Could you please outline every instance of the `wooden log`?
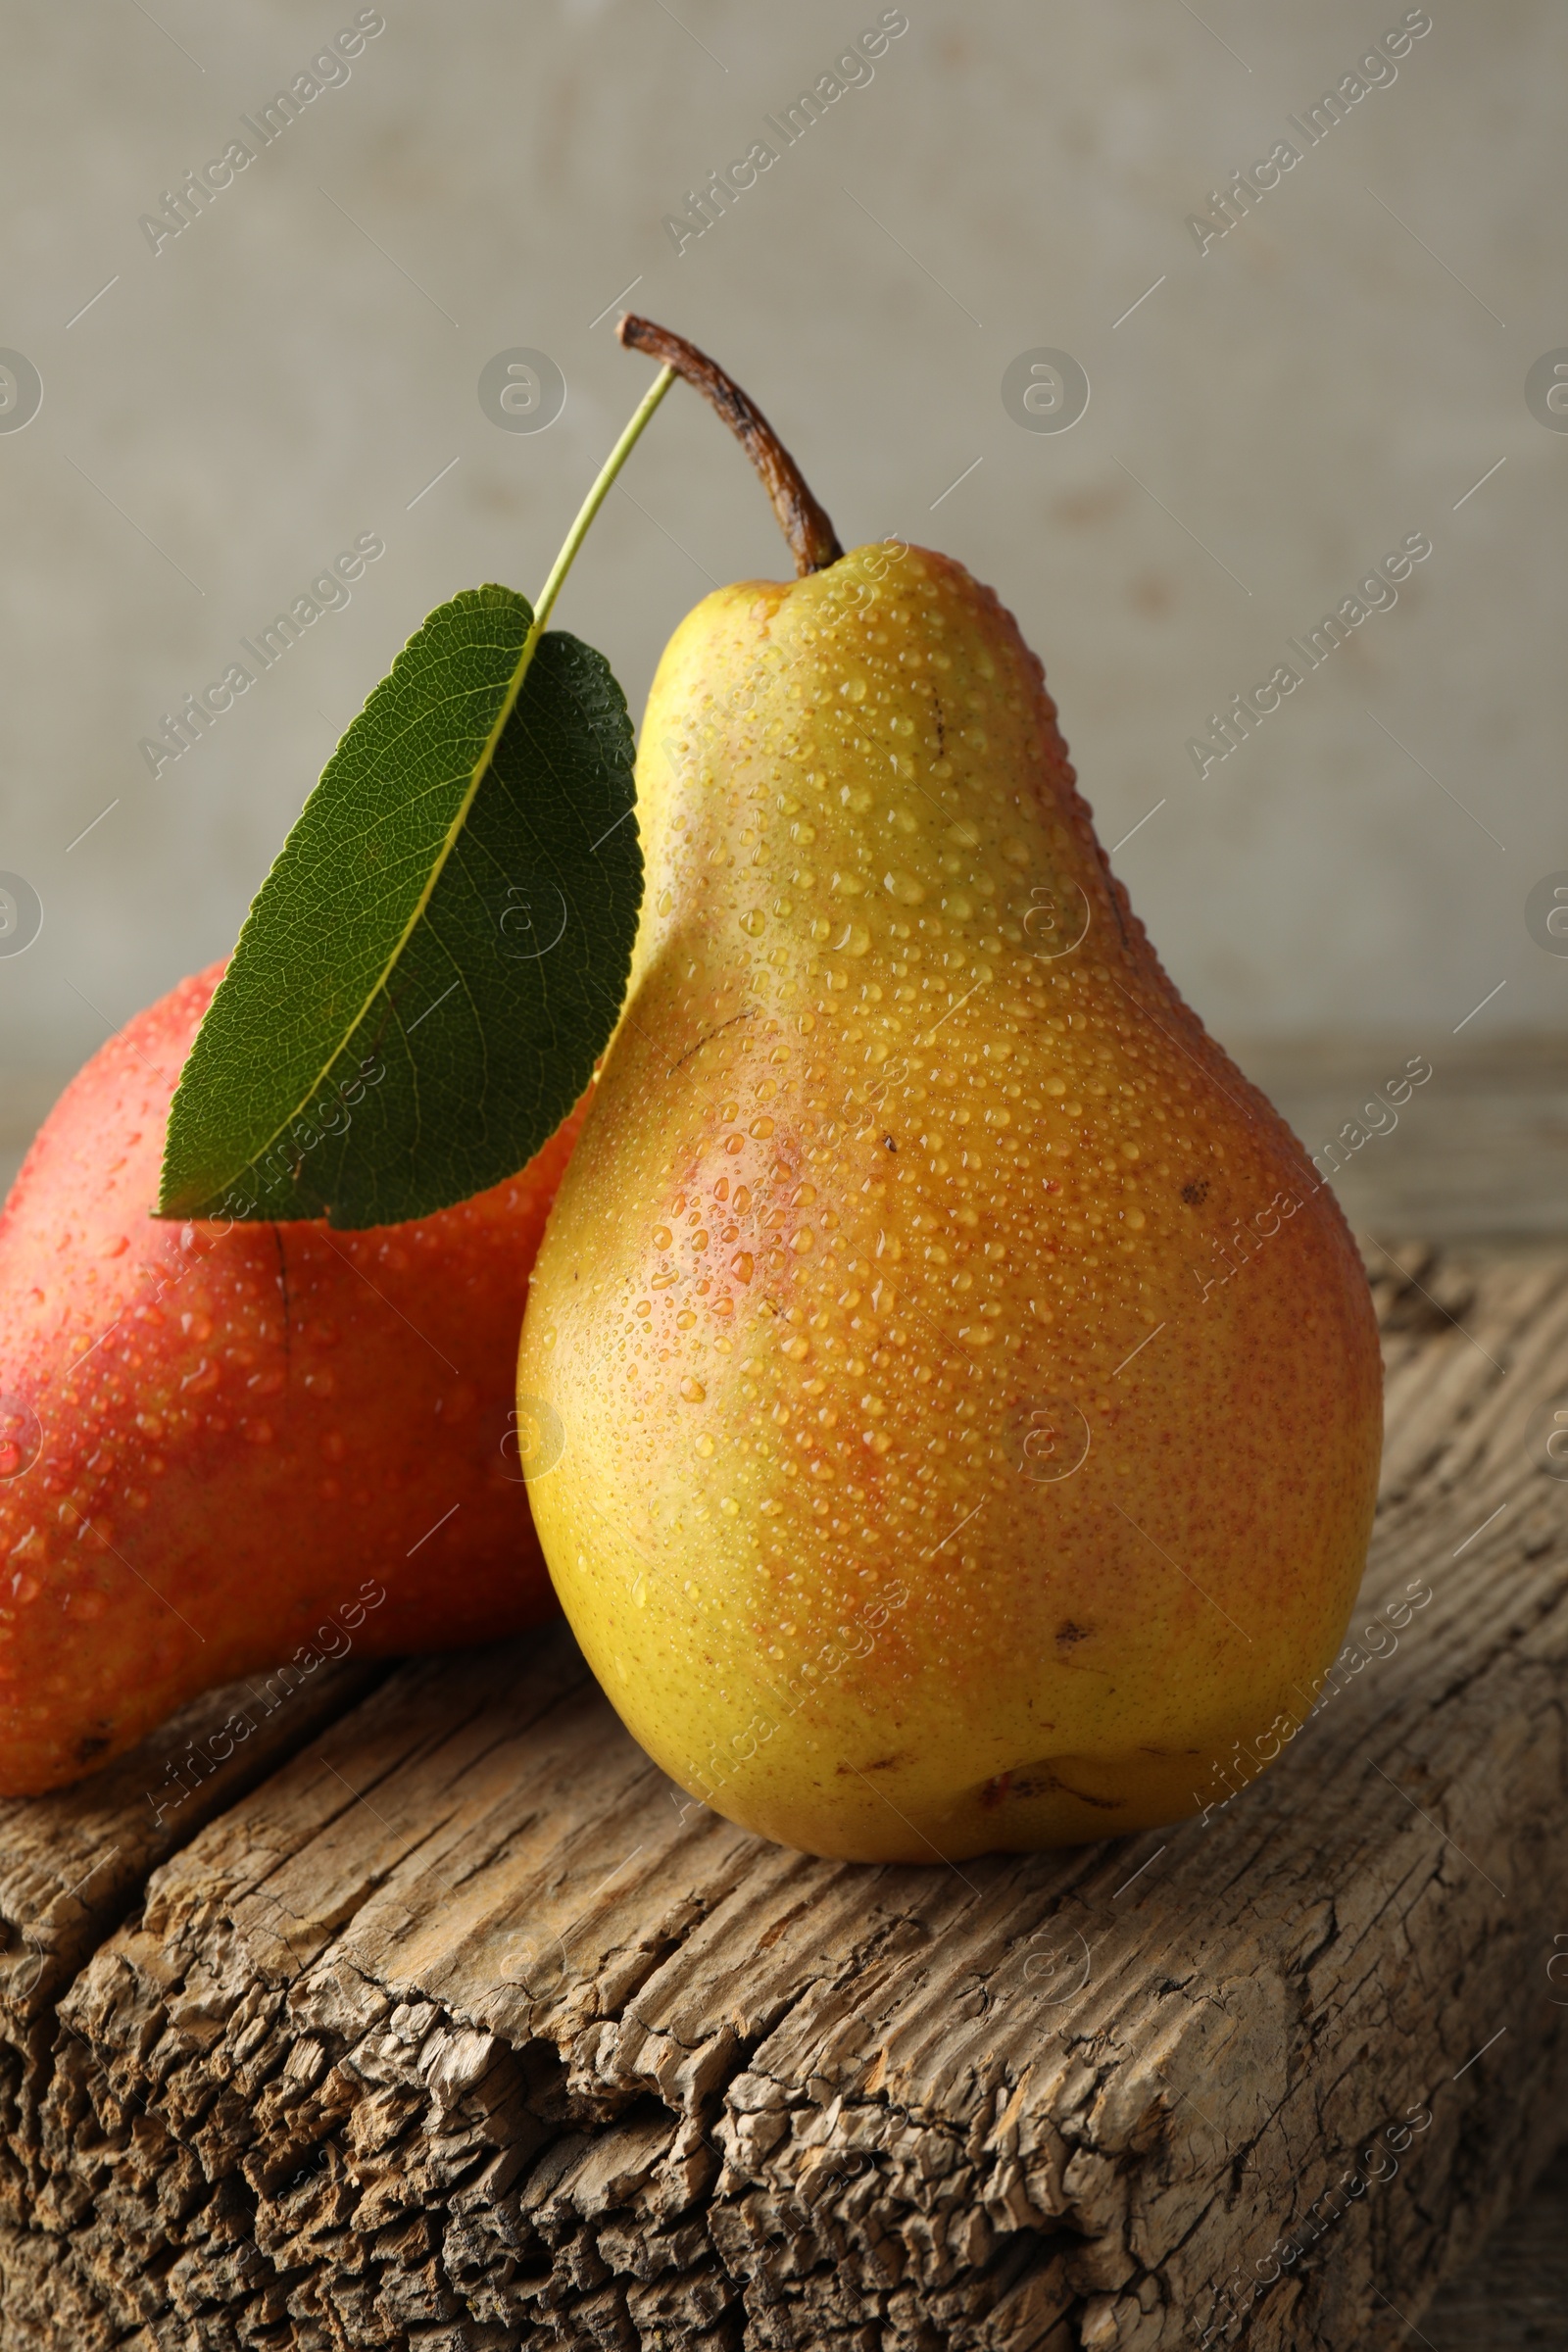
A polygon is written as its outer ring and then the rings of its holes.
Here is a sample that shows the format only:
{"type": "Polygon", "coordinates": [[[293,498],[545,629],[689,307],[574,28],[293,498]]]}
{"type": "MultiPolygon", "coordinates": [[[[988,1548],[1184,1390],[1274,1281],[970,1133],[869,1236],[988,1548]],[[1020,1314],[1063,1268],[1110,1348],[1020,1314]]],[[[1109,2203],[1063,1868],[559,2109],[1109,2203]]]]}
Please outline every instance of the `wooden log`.
{"type": "Polygon", "coordinates": [[[1555,2158],[1529,2198],[1495,2230],[1483,2255],[1461,2278],[1442,2287],[1422,2320],[1421,2332],[1433,2352],[1543,2352],[1563,2341],[1568,2304],[1568,2155],[1567,2146],[1555,2158]]]}
{"type": "Polygon", "coordinates": [[[9,2344],[19,2310],[37,2297],[22,2281],[40,2283],[47,2304],[53,2241],[25,2239],[41,2188],[39,2112],[63,2028],[58,2003],[84,1965],[141,1899],[151,1872],[375,1686],[389,1669],[358,1661],[328,1662],[313,1661],[204,1693],[113,1765],[74,1787],[38,1800],[0,1799],[0,2343],[9,2344]]]}
{"type": "Polygon", "coordinates": [[[1200,1821],[1074,1852],[918,1869],[827,1865],[759,1842],[676,1791],[622,1735],[562,1631],[489,1653],[404,1666],[152,1868],[139,1908],[104,1936],[60,1996],[46,2083],[10,2120],[32,2201],[0,2254],[6,2347],[174,2347],[828,2346],[874,2352],[1348,2346],[1386,2341],[1531,2182],[1563,2132],[1568,1888],[1562,1697],[1568,1624],[1568,1488],[1542,1469],[1541,1418],[1568,1375],[1568,1256],[1536,1249],[1447,1257],[1398,1250],[1377,1278],[1390,1372],[1385,1497],[1350,1645],[1274,1771],[1243,1759],[1200,1821]]]}

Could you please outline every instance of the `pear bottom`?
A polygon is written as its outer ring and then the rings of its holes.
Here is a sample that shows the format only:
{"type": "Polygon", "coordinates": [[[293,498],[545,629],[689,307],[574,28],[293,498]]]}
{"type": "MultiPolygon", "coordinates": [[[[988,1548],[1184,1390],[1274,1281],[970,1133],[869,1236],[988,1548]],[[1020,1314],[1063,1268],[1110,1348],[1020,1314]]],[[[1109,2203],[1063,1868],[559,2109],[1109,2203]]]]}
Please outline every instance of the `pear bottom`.
{"type": "MultiPolygon", "coordinates": [[[[916,1595],[898,1578],[880,1588],[886,1597],[841,1610],[839,1637],[798,1651],[777,1671],[711,1650],[706,1674],[676,1628],[663,1666],[636,1638],[647,1618],[647,1576],[629,1579],[627,1608],[601,1608],[605,1586],[568,1574],[557,1579],[585,1655],[630,1731],[679,1790],[743,1827],[806,1853],[865,1863],[949,1863],[994,1851],[1031,1851],[1121,1838],[1215,1810],[1240,1793],[1289,1748],[1316,1702],[1360,1573],[1353,1538],[1337,1576],[1315,1579],[1321,1625],[1265,1678],[1247,1671],[1236,1635],[1217,1642],[1190,1615],[1186,1644],[1159,1635],[1143,1650],[1111,1623],[1107,1639],[1120,1666],[1073,1664],[1062,1648],[1096,1650],[1107,1637],[1063,1615],[1070,1640],[1037,1643],[1038,1672],[1028,1674],[1022,1638],[1008,1678],[946,1673],[942,1642],[928,1650],[918,1627],[896,1623],[945,1597],[929,1584],[916,1595]],[[879,1634],[900,1659],[879,1658],[879,1634]],[[682,1673],[677,1652],[699,1670],[682,1673]]],[[[534,1505],[548,1558],[553,1550],[548,1480],[535,1484],[534,1505]]],[[[1187,1593],[1178,1588],[1164,1616],[1179,1620],[1187,1593]]],[[[1076,1616],[1106,1618],[1084,1598],[1076,1616]]]]}
{"type": "Polygon", "coordinates": [[[869,1863],[956,1862],[996,1851],[1034,1851],[1087,1844],[1170,1825],[1200,1811],[1206,1816],[1242,1790],[1298,1731],[1307,1711],[1298,1697],[1278,1707],[1265,1733],[1250,1715],[1229,1739],[1176,1756],[1054,1754],[920,1802],[906,1812],[877,1786],[879,1775],[867,1773],[863,1789],[831,1788],[826,1777],[795,1794],[770,1787],[766,1770],[714,1791],[698,1773],[687,1793],[702,1799],[706,1788],[715,1810],[774,1840],[824,1858],[869,1863]]]}

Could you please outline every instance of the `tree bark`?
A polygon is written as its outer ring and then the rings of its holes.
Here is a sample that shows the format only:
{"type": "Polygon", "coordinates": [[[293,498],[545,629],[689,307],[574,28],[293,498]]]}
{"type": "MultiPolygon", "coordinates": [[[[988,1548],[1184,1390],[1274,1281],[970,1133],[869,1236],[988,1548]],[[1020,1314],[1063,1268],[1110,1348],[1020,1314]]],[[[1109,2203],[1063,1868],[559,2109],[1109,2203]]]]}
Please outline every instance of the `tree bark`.
{"type": "Polygon", "coordinates": [[[285,1754],[253,1757],[164,1850],[125,1842],[133,1766],[4,1817],[23,1862],[0,1878],[17,1972],[52,1886],[115,1845],[113,1895],[72,1894],[36,1986],[8,2009],[4,2352],[208,2347],[841,2347],[858,2352],[1153,2352],[1179,2346],[1347,2347],[1388,2339],[1529,2185],[1561,2135],[1568,2080],[1568,1840],[1562,1836],[1568,1488],[1541,1469],[1538,1423],[1568,1368],[1568,1256],[1540,1250],[1372,1255],[1390,1372],[1384,1501],[1348,1651],[1283,1759],[1199,1822],[1072,1852],[924,1868],[828,1865],[761,1843],[682,1796],[622,1734],[562,1630],[493,1651],[411,1664],[296,1723],[285,1754]]]}

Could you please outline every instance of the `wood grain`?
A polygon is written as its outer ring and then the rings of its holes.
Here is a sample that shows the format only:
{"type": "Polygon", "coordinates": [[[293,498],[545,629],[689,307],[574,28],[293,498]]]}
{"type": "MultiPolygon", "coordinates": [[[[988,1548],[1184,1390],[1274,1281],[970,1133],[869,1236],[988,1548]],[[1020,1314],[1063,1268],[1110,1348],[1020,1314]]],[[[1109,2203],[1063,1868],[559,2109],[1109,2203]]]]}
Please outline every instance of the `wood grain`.
{"type": "MultiPolygon", "coordinates": [[[[1390,1246],[1372,1255],[1389,1365],[1389,1442],[1376,1544],[1343,1666],[1281,1762],[1198,1822],[1081,1851],[925,1869],[826,1865],[762,1844],[679,1795],[620,1732],[564,1636],[398,1669],[182,1838],[62,1961],[55,2032],[28,2043],[32,2089],[6,2110],[11,2177],[28,2189],[0,2249],[5,2352],[142,2347],[856,2346],[858,2352],[1391,2345],[1547,2161],[1568,2112],[1560,1931],[1568,1930],[1562,1695],[1568,1638],[1568,1488],[1541,1470],[1535,1422],[1568,1375],[1568,1255],[1536,1248],[1446,1254],[1390,1246]]],[[[9,1832],[56,1850],[42,1812],[9,1832]]]]}
{"type": "Polygon", "coordinates": [[[1563,2352],[1568,2345],[1568,2150],[1557,2156],[1530,2197],[1496,2229],[1482,2257],[1459,2278],[1441,2290],[1421,2320],[1420,2332],[1433,2352],[1563,2352]]]}

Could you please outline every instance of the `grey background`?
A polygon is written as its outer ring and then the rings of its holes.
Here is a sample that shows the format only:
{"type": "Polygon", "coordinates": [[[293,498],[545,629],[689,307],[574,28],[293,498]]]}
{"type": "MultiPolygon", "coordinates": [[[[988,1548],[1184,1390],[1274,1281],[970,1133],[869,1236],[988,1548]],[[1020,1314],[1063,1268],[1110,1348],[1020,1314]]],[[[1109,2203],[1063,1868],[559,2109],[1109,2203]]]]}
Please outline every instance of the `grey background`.
{"type": "MultiPolygon", "coordinates": [[[[2,435],[0,865],[29,877],[46,907],[37,944],[0,962],[0,1061],[16,1104],[39,1100],[137,1006],[230,946],[248,902],[343,726],[430,606],[490,576],[535,591],[587,484],[651,373],[612,341],[616,293],[714,349],[784,431],[848,543],[896,530],[953,551],[1003,594],[1043,658],[1099,827],[1178,985],[1227,1040],[1366,1032],[1426,1053],[1504,981],[1460,1041],[1560,1027],[1568,963],[1531,942],[1522,914],[1531,884],[1565,865],[1560,560],[1567,442],[1526,410],[1526,370],[1568,335],[1560,264],[1568,19],[1550,0],[1432,1],[1433,31],[1232,233],[1202,256],[1183,222],[1400,19],[1402,6],[1176,0],[909,2],[909,29],[723,220],[677,257],[661,220],[820,74],[879,8],[721,0],[385,0],[386,31],[194,223],[154,257],[137,220],[356,15],[322,0],[92,0],[69,10],[10,0],[0,113],[8,237],[0,335],[42,372],[43,409],[25,430],[2,435]],[[1433,558],[1239,753],[1199,781],[1183,744],[1408,532],[1423,529],[1433,558]],[[149,776],[137,741],[362,531],[380,532],[388,552],[180,763],[149,776]],[[480,369],[511,345],[544,349],[566,377],[565,410],[545,433],[504,433],[479,409],[480,369]],[[1070,351],[1094,388],[1071,432],[1022,431],[1000,397],[1007,363],[1040,344],[1070,351]]],[[[612,494],[557,612],[611,657],[637,713],[662,641],[709,584],[789,567],[746,463],[696,400],[676,388],[612,494]]]]}

